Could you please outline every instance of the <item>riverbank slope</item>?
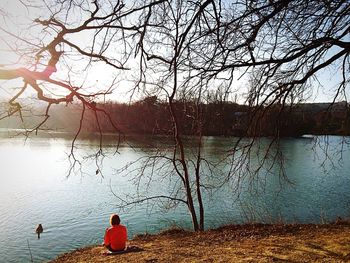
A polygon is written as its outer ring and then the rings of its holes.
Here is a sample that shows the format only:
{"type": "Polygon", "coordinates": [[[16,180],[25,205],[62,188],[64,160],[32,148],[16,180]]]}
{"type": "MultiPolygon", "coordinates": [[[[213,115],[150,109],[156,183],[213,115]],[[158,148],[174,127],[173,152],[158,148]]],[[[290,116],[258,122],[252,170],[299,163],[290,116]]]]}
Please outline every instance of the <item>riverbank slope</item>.
{"type": "Polygon", "coordinates": [[[197,233],[180,230],[169,230],[157,235],[139,235],[130,241],[131,245],[139,247],[138,251],[115,255],[105,255],[103,246],[86,247],[60,256],[50,263],[111,262],[350,262],[350,224],[343,222],[336,224],[312,225],[264,225],[260,224],[254,225],[233,225],[197,233]]]}

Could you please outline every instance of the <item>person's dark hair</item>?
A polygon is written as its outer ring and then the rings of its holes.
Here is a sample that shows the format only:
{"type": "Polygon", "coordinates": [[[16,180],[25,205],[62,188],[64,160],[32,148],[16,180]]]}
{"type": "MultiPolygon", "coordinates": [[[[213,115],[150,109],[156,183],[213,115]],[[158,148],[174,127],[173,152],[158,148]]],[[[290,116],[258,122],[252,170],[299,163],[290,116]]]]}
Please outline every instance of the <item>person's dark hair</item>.
{"type": "Polygon", "coordinates": [[[112,214],[110,218],[110,225],[119,225],[120,223],[120,217],[116,214],[112,214]]]}

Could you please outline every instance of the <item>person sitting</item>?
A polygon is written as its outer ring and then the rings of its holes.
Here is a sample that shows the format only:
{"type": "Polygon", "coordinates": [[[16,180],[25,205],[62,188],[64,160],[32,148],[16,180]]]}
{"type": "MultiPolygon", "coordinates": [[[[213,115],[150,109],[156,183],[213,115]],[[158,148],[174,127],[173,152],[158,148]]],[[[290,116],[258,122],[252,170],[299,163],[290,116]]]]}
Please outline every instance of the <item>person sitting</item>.
{"type": "Polygon", "coordinates": [[[111,252],[119,252],[124,250],[128,247],[126,246],[127,240],[127,231],[126,227],[120,224],[120,217],[116,214],[112,214],[110,218],[110,223],[111,227],[107,228],[106,231],[103,245],[111,252]]]}

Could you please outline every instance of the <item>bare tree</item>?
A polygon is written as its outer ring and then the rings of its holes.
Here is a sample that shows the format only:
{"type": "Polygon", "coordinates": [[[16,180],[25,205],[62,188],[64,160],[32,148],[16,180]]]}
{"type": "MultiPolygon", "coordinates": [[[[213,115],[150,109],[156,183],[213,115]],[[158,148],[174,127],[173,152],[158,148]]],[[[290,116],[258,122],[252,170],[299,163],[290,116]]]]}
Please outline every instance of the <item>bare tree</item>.
{"type": "Polygon", "coordinates": [[[129,17],[159,2],[143,3],[139,5],[133,4],[127,6],[120,1],[91,1],[71,1],[19,1],[25,8],[28,15],[40,8],[46,10],[49,15],[44,14],[47,18],[37,18],[29,24],[22,27],[16,27],[16,22],[12,22],[9,14],[3,13],[3,23],[0,28],[2,42],[7,48],[7,52],[14,56],[16,61],[10,64],[2,64],[0,70],[0,79],[7,82],[7,91],[10,95],[6,109],[0,114],[0,120],[18,114],[23,122],[23,109],[26,103],[20,98],[30,94],[36,95],[37,100],[47,104],[40,121],[25,131],[26,136],[33,131],[37,132],[43,128],[49,118],[52,105],[78,103],[81,108],[81,116],[79,125],[72,143],[71,154],[73,165],[77,162],[74,155],[74,144],[82,129],[85,114],[88,110],[93,112],[95,120],[100,132],[100,148],[96,156],[102,154],[102,133],[99,121],[99,115],[107,118],[117,133],[121,132],[118,124],[114,122],[104,108],[99,106],[98,102],[104,101],[105,97],[113,93],[120,73],[129,69],[125,64],[131,55],[130,49],[124,39],[126,32],[138,32],[142,26],[142,21],[129,24],[129,17]],[[89,75],[94,74],[95,66],[102,63],[113,69],[110,76],[105,76],[111,82],[92,85],[89,81],[89,75]],[[17,80],[21,80],[22,84],[19,88],[17,80]]]}
{"type": "MultiPolygon", "coordinates": [[[[249,2],[239,1],[230,4],[219,1],[200,1],[196,2],[178,1],[170,1],[154,6],[141,17],[147,21],[138,39],[136,51],[140,51],[140,84],[156,87],[158,93],[162,91],[168,99],[169,109],[173,121],[174,150],[173,159],[187,196],[185,200],[190,212],[195,230],[203,230],[203,203],[201,197],[201,177],[198,171],[201,163],[201,132],[193,134],[198,136],[198,152],[194,178],[189,175],[190,157],[186,155],[179,121],[174,108],[175,99],[181,94],[192,96],[200,102],[212,85],[216,88],[227,87],[227,93],[235,80],[234,71],[240,68],[252,73],[254,80],[248,94],[248,99],[253,110],[250,116],[248,133],[254,137],[258,135],[259,127],[274,104],[279,104],[283,106],[272,109],[280,116],[285,106],[300,98],[309,87],[308,82],[320,70],[337,61],[343,61],[343,78],[334,99],[342,92],[345,97],[345,88],[348,78],[345,65],[349,52],[348,45],[345,41],[348,34],[348,22],[349,4],[345,2],[333,3],[321,2],[314,5],[300,1],[254,1],[249,2]],[[197,197],[200,220],[197,224],[197,216],[192,195],[197,197]],[[317,12],[313,14],[315,5],[317,12]],[[195,183],[192,187],[191,180],[195,183]]],[[[253,171],[250,161],[253,147],[259,140],[253,139],[243,145],[240,139],[232,150],[232,167],[227,176],[227,181],[234,175],[242,180],[249,174],[253,177],[272,159],[272,163],[278,162],[283,163],[283,158],[279,150],[273,151],[278,144],[278,132],[275,139],[266,147],[266,152],[260,162],[253,171]]],[[[284,175],[283,169],[279,172],[284,175]]]]}
{"type": "MultiPolygon", "coordinates": [[[[348,1],[306,1],[296,0],[226,1],[214,0],[192,1],[173,0],[127,1],[81,1],[68,0],[44,2],[49,13],[48,17],[35,19],[32,26],[36,26],[35,36],[9,31],[6,26],[1,26],[2,40],[12,52],[17,54],[23,66],[1,65],[0,78],[5,81],[20,79],[23,83],[9,99],[7,110],[0,115],[1,119],[17,114],[22,118],[22,105],[18,99],[32,89],[39,100],[47,105],[41,121],[29,131],[38,131],[46,122],[53,104],[69,104],[77,100],[81,106],[80,124],[72,145],[72,155],[74,159],[74,143],[80,133],[86,110],[93,111],[102,138],[102,132],[99,122],[99,114],[105,115],[118,133],[122,131],[104,108],[97,103],[113,91],[117,84],[118,75],[128,69],[138,74],[132,93],[140,91],[147,95],[155,95],[167,99],[173,128],[171,132],[173,139],[172,150],[149,155],[142,167],[157,167],[157,161],[161,160],[159,170],[165,163],[172,167],[165,178],[177,177],[180,183],[167,195],[148,196],[131,201],[125,204],[161,198],[185,204],[191,216],[194,230],[204,230],[204,205],[201,192],[205,187],[201,168],[203,164],[210,166],[202,156],[202,124],[201,105],[208,95],[219,90],[222,95],[222,100],[226,100],[235,84],[237,69],[242,74],[250,73],[253,79],[246,99],[254,111],[250,114],[249,129],[254,138],[244,142],[240,138],[231,150],[231,168],[222,183],[227,182],[234,175],[243,180],[251,169],[250,158],[259,125],[271,107],[289,105],[302,100],[305,93],[312,89],[312,84],[323,71],[335,66],[341,77],[333,96],[334,100],[346,100],[350,67],[349,59],[350,5],[348,1]],[[182,128],[176,108],[177,102],[182,97],[192,100],[193,135],[197,141],[195,157],[187,153],[182,128]],[[80,81],[80,77],[93,68],[98,63],[102,63],[112,68],[115,76],[108,85],[90,90],[91,83],[80,81]],[[12,46],[7,38],[14,40],[12,46]]],[[[262,162],[254,168],[253,176],[266,164],[267,157],[273,152],[272,160],[283,162],[280,151],[272,151],[278,143],[277,138],[268,145],[262,162]]],[[[6,21],[6,13],[0,9],[0,14],[6,21]]],[[[30,10],[29,2],[21,1],[30,10]]],[[[141,168],[139,175],[144,175],[145,170],[141,168]]],[[[100,142],[100,154],[103,147],[100,142]]]]}

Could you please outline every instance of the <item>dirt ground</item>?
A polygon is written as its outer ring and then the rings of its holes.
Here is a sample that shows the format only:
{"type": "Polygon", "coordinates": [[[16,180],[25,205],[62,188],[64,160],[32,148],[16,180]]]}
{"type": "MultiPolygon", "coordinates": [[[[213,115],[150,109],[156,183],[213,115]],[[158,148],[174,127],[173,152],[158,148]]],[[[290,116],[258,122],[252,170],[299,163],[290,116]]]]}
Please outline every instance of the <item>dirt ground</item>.
{"type": "Polygon", "coordinates": [[[350,262],[350,223],[315,225],[245,225],[241,226],[233,225],[199,233],[188,232],[181,230],[169,230],[157,235],[140,235],[131,240],[130,245],[137,246],[139,251],[113,255],[105,255],[105,249],[101,246],[83,248],[60,256],[50,263],[108,262],[217,262],[350,262]]]}

